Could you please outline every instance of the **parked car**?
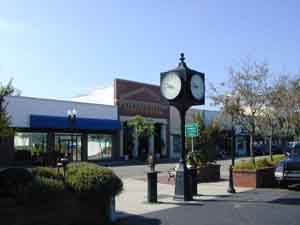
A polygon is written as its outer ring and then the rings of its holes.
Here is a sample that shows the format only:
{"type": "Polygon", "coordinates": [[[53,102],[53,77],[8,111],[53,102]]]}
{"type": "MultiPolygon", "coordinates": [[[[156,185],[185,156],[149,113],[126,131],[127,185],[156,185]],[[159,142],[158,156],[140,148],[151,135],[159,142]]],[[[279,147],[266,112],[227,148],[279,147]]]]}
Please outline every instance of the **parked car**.
{"type": "Polygon", "coordinates": [[[275,172],[275,177],[279,184],[282,188],[287,188],[289,184],[300,184],[300,143],[298,143],[292,148],[290,153],[286,153],[288,159],[280,161],[276,167],[275,172]]]}

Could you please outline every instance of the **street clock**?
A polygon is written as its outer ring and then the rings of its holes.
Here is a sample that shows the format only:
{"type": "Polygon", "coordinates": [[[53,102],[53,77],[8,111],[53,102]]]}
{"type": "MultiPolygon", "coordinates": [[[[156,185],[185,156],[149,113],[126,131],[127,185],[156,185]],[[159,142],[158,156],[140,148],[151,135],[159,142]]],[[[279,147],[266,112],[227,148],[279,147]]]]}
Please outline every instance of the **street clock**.
{"type": "Polygon", "coordinates": [[[204,73],[199,72],[191,69],[187,67],[186,63],[184,61],[185,59],[183,54],[181,54],[180,62],[178,66],[174,69],[166,72],[161,72],[160,84],[161,96],[163,101],[167,101],[169,104],[174,106],[180,110],[186,110],[190,107],[194,105],[203,105],[205,102],[205,92],[204,73]]]}
{"type": "Polygon", "coordinates": [[[189,202],[193,197],[188,173],[186,165],[185,135],[185,118],[186,112],[191,106],[196,105],[203,105],[205,102],[205,90],[204,73],[199,72],[191,69],[187,67],[186,63],[184,62],[185,58],[183,53],[181,53],[180,62],[178,66],[175,69],[160,73],[160,84],[161,100],[177,108],[180,114],[181,122],[181,158],[176,172],[175,195],[175,199],[182,199],[189,202]]]}

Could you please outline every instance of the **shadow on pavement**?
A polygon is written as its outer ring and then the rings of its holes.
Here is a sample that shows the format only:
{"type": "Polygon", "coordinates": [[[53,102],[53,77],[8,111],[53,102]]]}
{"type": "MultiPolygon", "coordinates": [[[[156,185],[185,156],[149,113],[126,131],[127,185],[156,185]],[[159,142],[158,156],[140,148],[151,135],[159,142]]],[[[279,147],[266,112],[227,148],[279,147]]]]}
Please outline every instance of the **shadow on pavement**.
{"type": "Polygon", "coordinates": [[[295,205],[300,205],[300,194],[299,196],[297,192],[299,192],[300,188],[300,186],[296,186],[292,188],[289,188],[289,190],[272,189],[260,190],[251,190],[239,193],[232,195],[216,195],[212,196],[208,195],[202,195],[200,194],[197,196],[202,197],[218,197],[214,199],[204,199],[198,200],[196,201],[205,202],[219,202],[242,203],[253,203],[258,204],[262,203],[262,204],[266,203],[271,204],[295,205]],[[274,192],[270,194],[269,192],[273,191],[277,191],[275,190],[279,190],[279,192],[274,192]]]}
{"type": "Polygon", "coordinates": [[[142,216],[134,215],[126,218],[122,218],[118,221],[112,224],[115,225],[159,225],[161,224],[161,220],[154,218],[150,218],[142,216]]]}
{"type": "Polygon", "coordinates": [[[281,198],[274,200],[268,203],[273,203],[287,205],[300,205],[300,198],[281,198]]]}
{"type": "Polygon", "coordinates": [[[294,191],[300,191],[300,185],[293,185],[295,186],[291,186],[290,185],[289,190],[294,191]]]}
{"type": "Polygon", "coordinates": [[[198,201],[196,200],[194,200],[190,202],[183,202],[185,201],[179,202],[170,202],[162,201],[158,201],[157,204],[171,205],[184,206],[200,206],[204,205],[202,203],[198,203],[198,201]]]}

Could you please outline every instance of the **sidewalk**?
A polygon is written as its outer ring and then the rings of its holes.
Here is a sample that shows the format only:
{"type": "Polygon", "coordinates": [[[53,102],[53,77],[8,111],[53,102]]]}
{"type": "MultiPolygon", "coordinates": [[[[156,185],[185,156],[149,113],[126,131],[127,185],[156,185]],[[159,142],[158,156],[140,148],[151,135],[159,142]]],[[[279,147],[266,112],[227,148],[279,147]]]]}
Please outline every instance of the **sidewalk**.
{"type": "MultiPolygon", "coordinates": [[[[158,183],[158,203],[155,204],[147,203],[147,184],[144,180],[138,179],[129,178],[123,179],[124,185],[124,190],[121,195],[116,198],[116,209],[118,218],[126,217],[129,215],[140,215],[165,209],[173,208],[184,205],[201,205],[201,201],[218,199],[223,198],[231,194],[227,193],[228,181],[222,181],[214,183],[204,183],[198,184],[198,196],[195,196],[193,201],[187,202],[182,202],[173,200],[174,190],[174,185],[164,184],[158,183]]],[[[243,192],[251,190],[251,188],[237,188],[236,191],[239,192],[243,192]]]]}

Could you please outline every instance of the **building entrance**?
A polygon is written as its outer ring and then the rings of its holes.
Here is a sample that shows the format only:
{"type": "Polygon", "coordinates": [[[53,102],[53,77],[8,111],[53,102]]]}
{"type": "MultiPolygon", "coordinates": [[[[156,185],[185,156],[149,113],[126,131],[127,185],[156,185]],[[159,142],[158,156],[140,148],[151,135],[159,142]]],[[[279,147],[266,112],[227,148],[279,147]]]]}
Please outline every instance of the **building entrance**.
{"type": "Polygon", "coordinates": [[[67,158],[71,161],[81,161],[81,153],[82,149],[81,140],[81,134],[69,133],[56,133],[55,136],[55,151],[60,153],[62,157],[66,157],[67,158]]]}

